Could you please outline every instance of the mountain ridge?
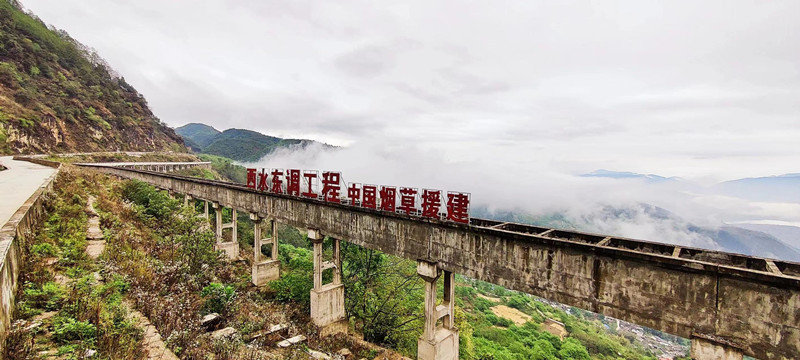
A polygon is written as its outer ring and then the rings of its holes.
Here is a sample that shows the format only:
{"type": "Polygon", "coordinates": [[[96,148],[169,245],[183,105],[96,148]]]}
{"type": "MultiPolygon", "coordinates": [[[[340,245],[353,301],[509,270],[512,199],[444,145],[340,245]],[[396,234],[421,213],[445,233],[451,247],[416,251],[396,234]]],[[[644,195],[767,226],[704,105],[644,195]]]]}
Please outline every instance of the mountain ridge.
{"type": "Polygon", "coordinates": [[[66,152],[119,151],[186,151],[183,141],[173,130],[161,122],[150,110],[144,97],[122,78],[118,76],[97,53],[71,37],[64,31],[50,28],[33,14],[26,13],[18,2],[11,0],[0,0],[0,154],[66,152]]]}
{"type": "Polygon", "coordinates": [[[184,139],[194,151],[224,157],[243,162],[254,162],[280,148],[302,148],[314,144],[331,147],[333,146],[306,139],[287,139],[263,134],[259,132],[245,129],[230,128],[221,132],[213,127],[202,123],[191,123],[175,128],[176,133],[184,139]]]}

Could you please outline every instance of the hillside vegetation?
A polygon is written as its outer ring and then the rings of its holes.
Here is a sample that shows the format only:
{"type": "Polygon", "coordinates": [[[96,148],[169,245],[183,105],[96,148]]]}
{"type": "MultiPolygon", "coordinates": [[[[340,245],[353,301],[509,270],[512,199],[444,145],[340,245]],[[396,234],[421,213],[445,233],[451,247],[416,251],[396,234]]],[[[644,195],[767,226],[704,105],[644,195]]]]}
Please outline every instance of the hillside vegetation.
{"type": "Polygon", "coordinates": [[[236,161],[249,162],[254,162],[280,148],[304,147],[317,142],[312,140],[298,139],[286,139],[265,135],[254,131],[242,129],[230,129],[220,132],[214,128],[205,124],[191,123],[175,129],[193,151],[225,157],[236,161]]]}
{"type": "Polygon", "coordinates": [[[122,78],[116,76],[98,55],[73,39],[64,31],[50,29],[36,17],[21,10],[21,6],[15,0],[0,0],[0,153],[30,153],[117,150],[151,151],[156,150],[186,151],[182,139],[171,129],[159,121],[150,110],[143,96],[122,78]]]}

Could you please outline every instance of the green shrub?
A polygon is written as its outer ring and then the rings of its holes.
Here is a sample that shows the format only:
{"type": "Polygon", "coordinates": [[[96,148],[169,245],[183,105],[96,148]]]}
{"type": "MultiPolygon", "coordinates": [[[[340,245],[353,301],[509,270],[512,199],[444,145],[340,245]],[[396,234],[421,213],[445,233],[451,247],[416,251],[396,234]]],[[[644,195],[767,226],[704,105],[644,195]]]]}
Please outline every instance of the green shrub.
{"type": "Polygon", "coordinates": [[[235,290],[233,286],[225,285],[218,283],[211,283],[202,289],[201,294],[205,299],[204,308],[204,313],[226,313],[230,304],[231,304],[235,298],[236,294],[235,290]]]}
{"type": "Polygon", "coordinates": [[[53,326],[53,341],[64,344],[76,340],[92,342],[95,339],[97,332],[95,325],[85,321],[77,321],[76,319],[69,317],[59,316],[55,318],[53,326]]]}
{"type": "Polygon", "coordinates": [[[59,309],[66,297],[66,293],[64,288],[54,282],[46,282],[41,288],[37,288],[34,284],[27,284],[23,294],[24,300],[32,306],[50,311],[59,309]]]}
{"type": "Polygon", "coordinates": [[[48,243],[39,243],[33,245],[30,250],[31,254],[35,256],[44,258],[45,257],[53,257],[58,255],[58,248],[52,244],[48,243]]]}
{"type": "Polygon", "coordinates": [[[573,338],[567,338],[563,343],[559,352],[559,357],[563,360],[589,360],[590,356],[587,350],[580,342],[573,338]]]}
{"type": "Polygon", "coordinates": [[[544,339],[540,339],[534,343],[532,360],[555,360],[559,358],[556,355],[556,350],[550,342],[544,339]]]}
{"type": "Polygon", "coordinates": [[[495,325],[501,326],[504,327],[510,327],[512,324],[513,326],[513,321],[509,319],[502,317],[497,317],[497,322],[495,325]]]}
{"type": "Polygon", "coordinates": [[[507,302],[508,306],[522,311],[527,310],[530,306],[530,299],[523,295],[518,293],[510,297],[507,302]]]}

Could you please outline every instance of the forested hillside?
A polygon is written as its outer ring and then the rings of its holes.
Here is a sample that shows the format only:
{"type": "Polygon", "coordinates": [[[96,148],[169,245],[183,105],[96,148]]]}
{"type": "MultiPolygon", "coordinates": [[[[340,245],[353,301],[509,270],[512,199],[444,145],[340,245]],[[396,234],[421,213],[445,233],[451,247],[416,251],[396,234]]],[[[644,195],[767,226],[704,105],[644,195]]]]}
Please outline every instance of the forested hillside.
{"type": "Polygon", "coordinates": [[[280,148],[304,147],[317,142],[312,140],[300,139],[286,139],[265,135],[255,131],[240,129],[228,129],[221,132],[208,125],[196,123],[191,123],[175,129],[193,151],[230,158],[237,161],[250,162],[258,161],[266,155],[280,148]]]}
{"type": "Polygon", "coordinates": [[[0,0],[0,153],[23,153],[126,150],[146,151],[155,150],[185,151],[182,139],[170,128],[165,125],[151,112],[143,96],[122,78],[117,76],[96,53],[74,40],[64,31],[50,29],[36,17],[21,10],[20,4],[13,0],[0,0]]]}

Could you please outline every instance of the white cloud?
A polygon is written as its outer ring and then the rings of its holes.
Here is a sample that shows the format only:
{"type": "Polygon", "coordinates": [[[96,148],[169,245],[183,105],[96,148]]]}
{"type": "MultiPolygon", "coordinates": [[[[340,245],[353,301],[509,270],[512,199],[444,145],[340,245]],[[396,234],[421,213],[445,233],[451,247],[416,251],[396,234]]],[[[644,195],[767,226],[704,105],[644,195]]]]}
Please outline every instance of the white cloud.
{"type": "Polygon", "coordinates": [[[725,178],[793,172],[800,161],[798,103],[800,92],[800,22],[795,21],[800,5],[797,1],[753,2],[749,1],[589,2],[503,1],[497,2],[415,1],[390,4],[356,0],[329,2],[292,1],[182,2],[146,0],[131,2],[95,0],[24,0],[25,4],[47,21],[93,47],[146,96],[159,118],[172,125],[201,121],[219,128],[246,128],[288,137],[308,137],[336,144],[355,144],[378,138],[388,145],[414,144],[452,160],[503,161],[509,166],[525,166],[529,157],[543,158],[563,169],[580,172],[606,168],[689,177],[725,178]]]}

